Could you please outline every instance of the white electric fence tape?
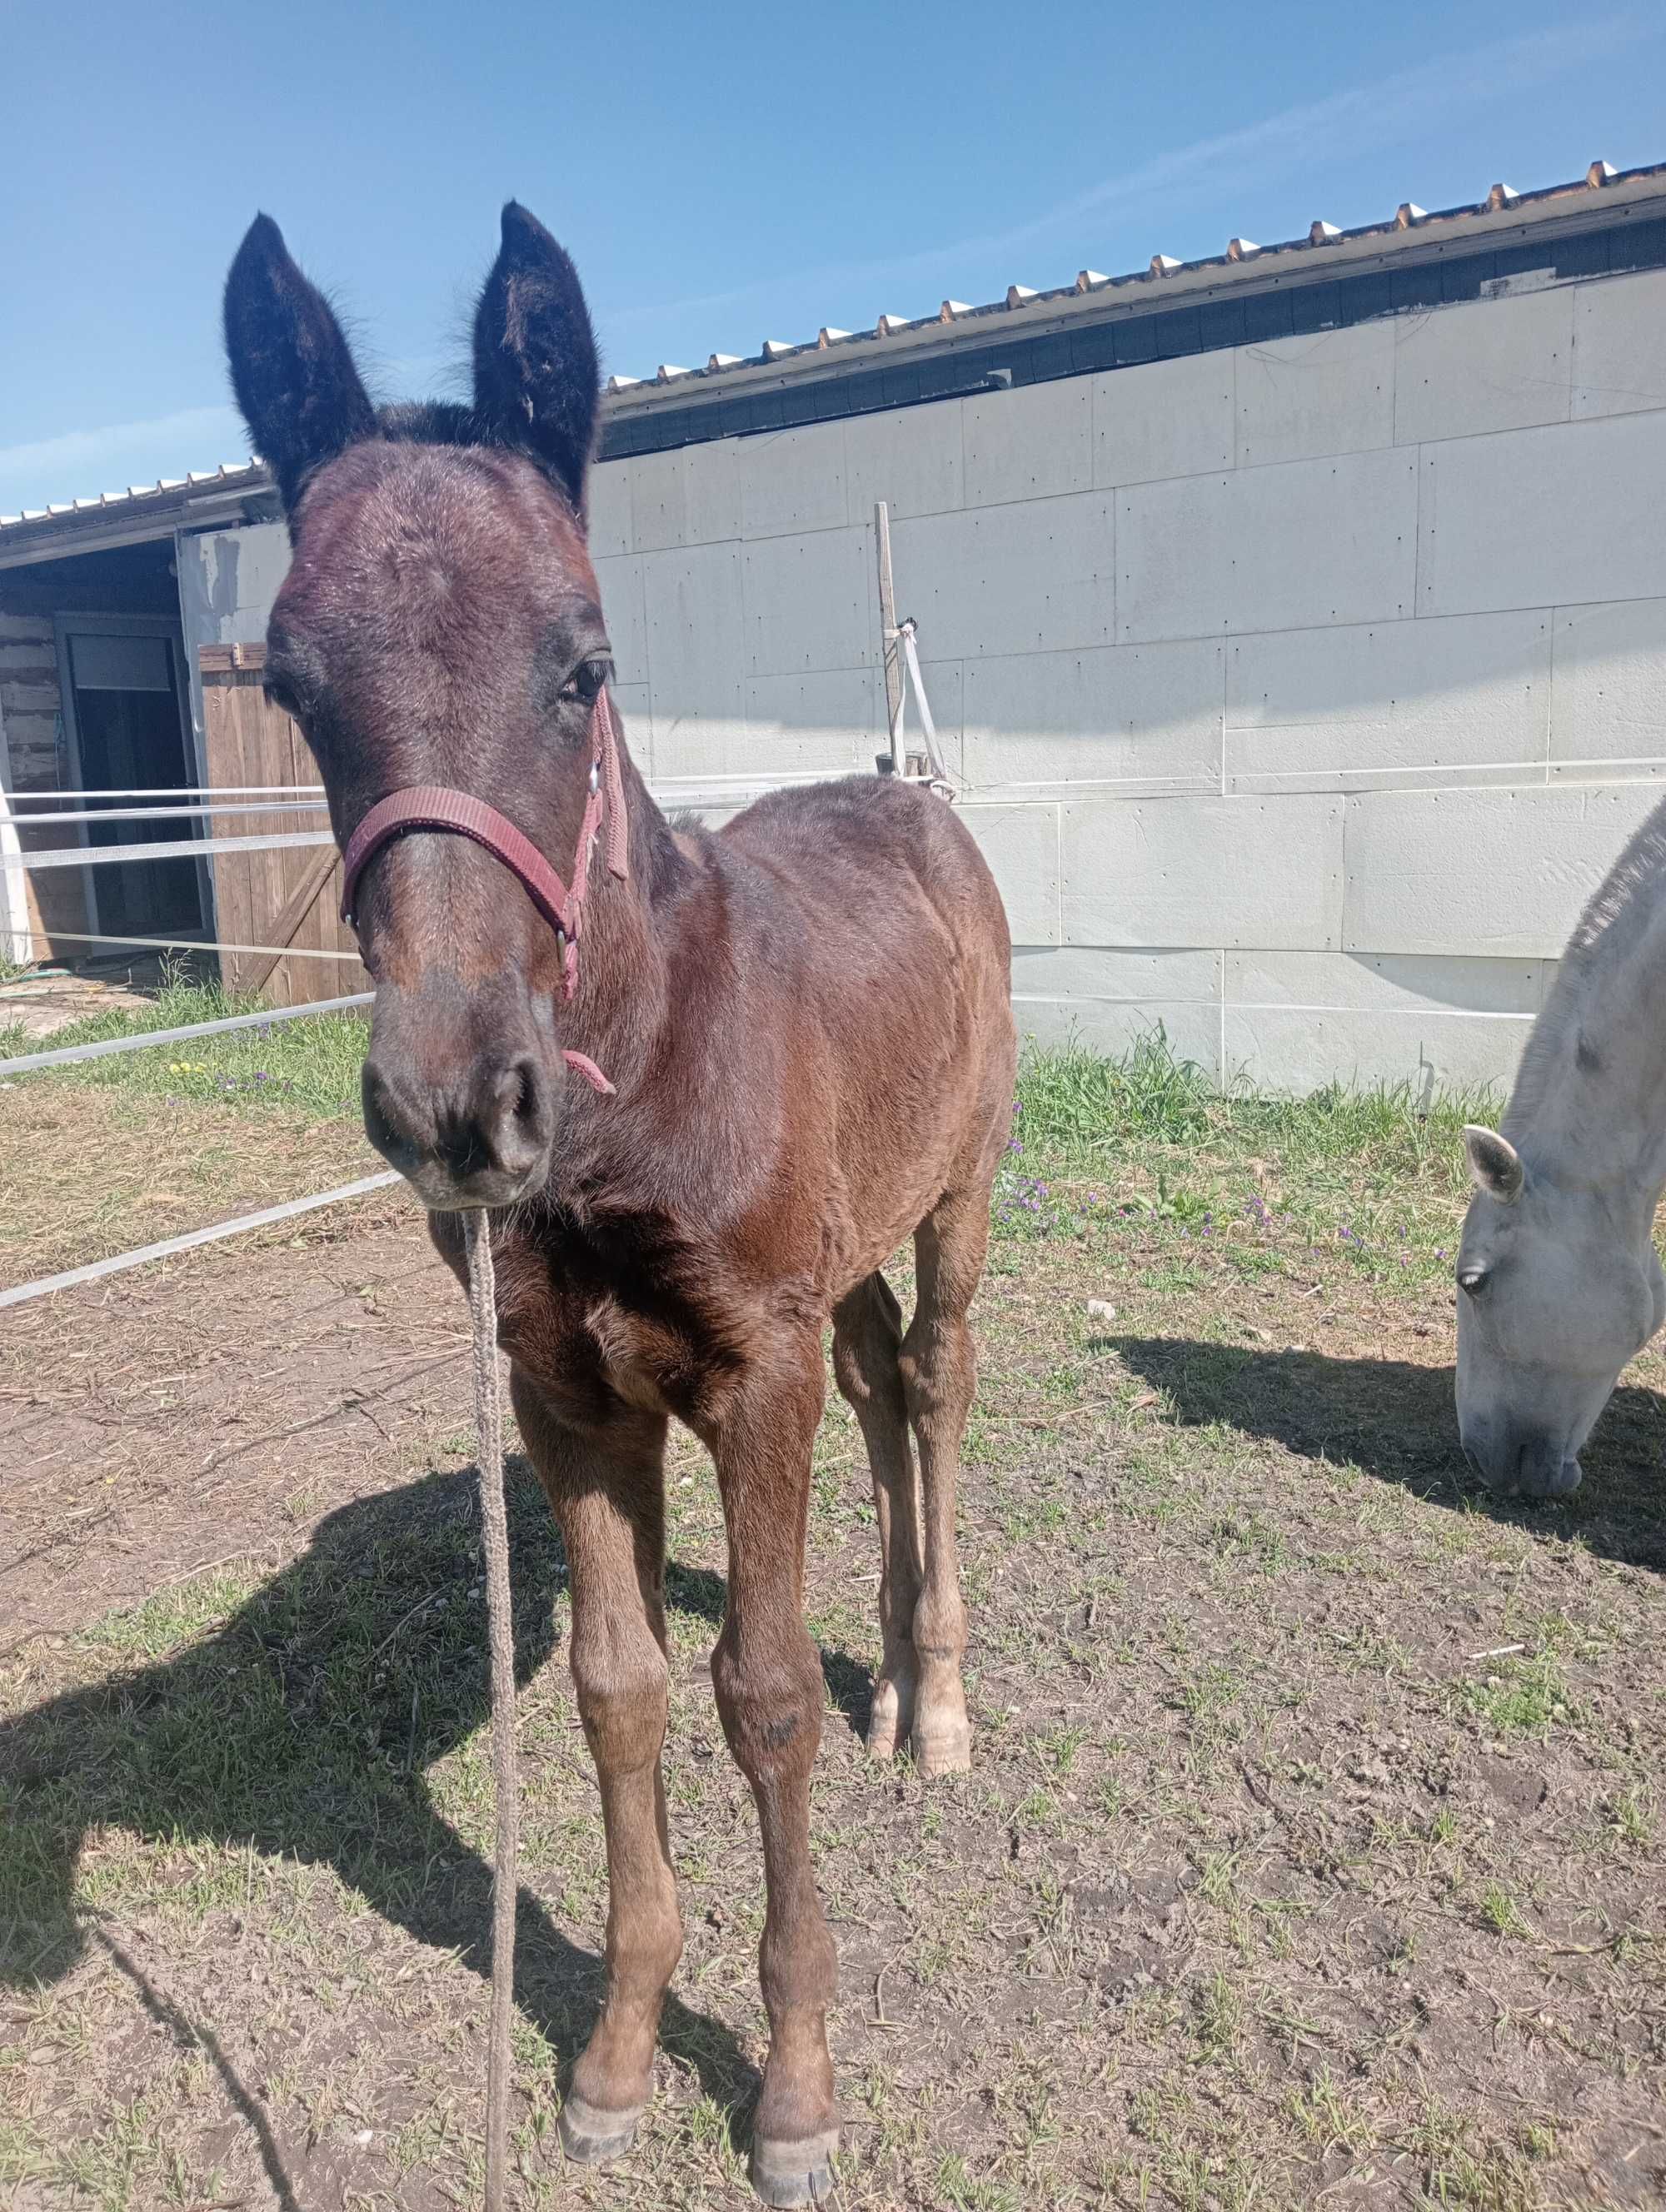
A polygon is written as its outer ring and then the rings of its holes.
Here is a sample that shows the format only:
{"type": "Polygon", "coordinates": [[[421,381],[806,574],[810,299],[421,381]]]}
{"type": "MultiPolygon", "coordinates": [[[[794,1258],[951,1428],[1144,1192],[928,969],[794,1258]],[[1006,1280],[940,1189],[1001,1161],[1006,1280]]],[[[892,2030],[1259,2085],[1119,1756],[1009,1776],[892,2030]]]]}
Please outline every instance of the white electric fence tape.
{"type": "Polygon", "coordinates": [[[0,1291],[0,1308],[9,1307],[80,1285],[235,1235],[287,1220],[321,1207],[349,1200],[403,1180],[397,1171],[389,1170],[319,1194],[295,1200],[228,1222],[218,1224],[0,1291]]]}
{"type": "Polygon", "coordinates": [[[80,1062],[216,1034],[270,1024],[319,1013],[340,1012],[373,1003],[374,994],[366,992],[292,1006],[268,1010],[173,1028],[141,1032],[123,1037],[56,1048],[0,1060],[0,1077],[80,1062]]]}

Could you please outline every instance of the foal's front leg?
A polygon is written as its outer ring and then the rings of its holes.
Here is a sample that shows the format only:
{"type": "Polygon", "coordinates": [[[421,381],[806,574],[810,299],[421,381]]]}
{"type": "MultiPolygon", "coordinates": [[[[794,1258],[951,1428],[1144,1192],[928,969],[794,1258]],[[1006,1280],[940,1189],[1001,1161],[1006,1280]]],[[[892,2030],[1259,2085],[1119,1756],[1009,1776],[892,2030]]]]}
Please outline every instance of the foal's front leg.
{"type": "Polygon", "coordinates": [[[569,1559],[572,1606],[571,1668],[580,1712],[597,1769],[604,1815],[610,1885],[605,2003],[559,2117],[569,2154],[587,2162],[611,2158],[628,2148],[651,2091],[657,2032],[664,1994],[681,1952],[682,1935],[668,1841],[661,1759],[669,1696],[664,1610],[664,1418],[624,1409],[605,1430],[581,1434],[560,1424],[532,1383],[515,1374],[512,1394],[521,1434],[552,1502],[569,1559]]]}
{"type": "Polygon", "coordinates": [[[818,1656],[802,1621],[803,1561],[812,1449],[824,1390],[819,1338],[777,1342],[727,1402],[722,1416],[702,1431],[716,1463],[727,1529],[729,1572],[727,1616],[713,1658],[714,1686],[728,1745],[756,1796],[768,1886],[766,1917],[760,1948],[760,1979],[772,2034],[755,2130],[751,2178],[759,2196],[771,2206],[811,2205],[831,2196],[838,2129],[824,2019],[836,1993],[836,1959],[816,1889],[809,1844],[810,1776],[820,1741],[824,1691],[818,1656]]]}

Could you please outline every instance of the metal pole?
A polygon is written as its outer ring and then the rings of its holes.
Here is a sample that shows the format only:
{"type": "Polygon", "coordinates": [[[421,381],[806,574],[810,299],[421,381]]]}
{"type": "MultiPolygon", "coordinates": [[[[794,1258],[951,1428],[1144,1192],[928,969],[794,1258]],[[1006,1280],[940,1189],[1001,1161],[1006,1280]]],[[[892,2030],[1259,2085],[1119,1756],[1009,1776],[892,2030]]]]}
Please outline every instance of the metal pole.
{"type": "Polygon", "coordinates": [[[874,520],[879,579],[879,606],[891,775],[902,775],[903,763],[898,751],[898,733],[903,706],[903,679],[896,618],[888,509],[886,501],[876,502],[874,520]]]}

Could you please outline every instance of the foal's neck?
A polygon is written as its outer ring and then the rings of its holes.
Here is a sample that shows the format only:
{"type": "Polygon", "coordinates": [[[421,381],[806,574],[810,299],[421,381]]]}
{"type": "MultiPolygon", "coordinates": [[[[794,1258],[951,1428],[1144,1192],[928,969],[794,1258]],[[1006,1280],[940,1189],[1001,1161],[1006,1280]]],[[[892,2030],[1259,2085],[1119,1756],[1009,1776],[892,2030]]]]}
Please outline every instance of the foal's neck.
{"type": "Polygon", "coordinates": [[[579,988],[565,1027],[581,1047],[622,1085],[640,1064],[667,1012],[670,992],[667,951],[660,911],[684,866],[666,821],[621,742],[620,764],[628,829],[628,873],[615,878],[606,862],[606,830],[599,836],[591,862],[590,889],[579,946],[579,988]]]}
{"type": "Polygon", "coordinates": [[[1647,1234],[1666,1182],[1666,878],[1664,874],[1648,902],[1612,922],[1613,939],[1570,951],[1528,1046],[1503,1131],[1531,1163],[1559,1180],[1600,1191],[1647,1234]]]}

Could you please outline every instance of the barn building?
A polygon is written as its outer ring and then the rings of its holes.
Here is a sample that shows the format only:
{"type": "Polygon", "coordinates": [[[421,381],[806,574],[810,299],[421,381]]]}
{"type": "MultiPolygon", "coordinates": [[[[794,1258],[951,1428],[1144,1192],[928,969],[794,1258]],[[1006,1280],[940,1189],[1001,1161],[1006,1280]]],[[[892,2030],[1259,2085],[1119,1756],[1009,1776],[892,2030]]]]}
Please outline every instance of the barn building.
{"type": "MultiPolygon", "coordinates": [[[[1579,906],[1657,796],[1666,765],[1666,165],[1619,174],[1600,162],[1574,183],[1431,214],[1407,203],[1386,222],[1179,263],[964,306],[608,385],[592,526],[629,742],[656,788],[717,813],[787,776],[870,767],[888,742],[874,507],[887,504],[898,613],[916,618],[926,688],[963,809],[997,872],[1012,920],[1020,1029],[1118,1048],[1160,1022],[1176,1049],[1219,1077],[1304,1090],[1334,1078],[1451,1085],[1505,1080],[1579,906]]],[[[0,521],[0,782],[20,795],[51,790],[310,782],[303,748],[258,694],[259,642],[289,550],[267,475],[253,464],[0,521]]],[[[36,956],[77,957],[100,935],[339,947],[325,854],[304,844],[257,857],[229,853],[9,876],[2,927],[36,956]]],[[[319,970],[300,961],[234,975],[293,999],[324,994],[319,970]]],[[[134,844],[202,833],[200,818],[94,827],[134,844]]],[[[0,826],[0,836],[40,848],[84,832],[0,826]]]]}

